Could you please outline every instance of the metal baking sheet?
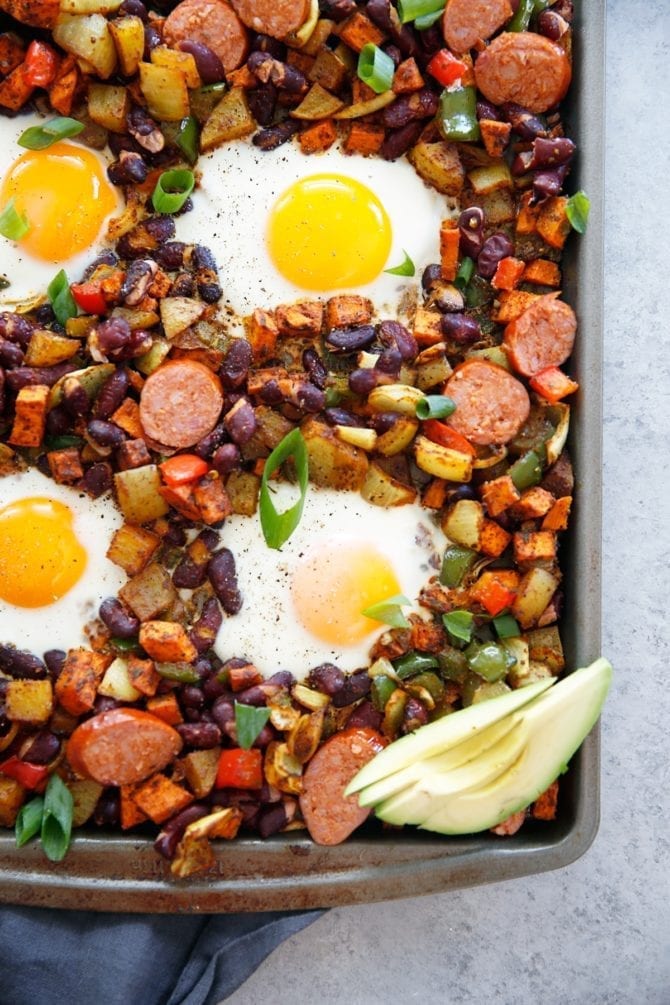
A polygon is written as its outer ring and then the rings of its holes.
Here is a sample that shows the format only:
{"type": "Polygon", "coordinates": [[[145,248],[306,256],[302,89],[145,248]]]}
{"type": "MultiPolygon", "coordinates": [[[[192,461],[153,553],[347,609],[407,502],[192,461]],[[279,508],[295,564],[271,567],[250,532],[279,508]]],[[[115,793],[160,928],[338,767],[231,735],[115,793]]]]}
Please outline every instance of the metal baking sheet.
{"type": "MultiPolygon", "coordinates": [[[[518,877],[564,867],[583,854],[596,836],[599,820],[599,731],[597,727],[585,742],[562,783],[558,820],[550,824],[527,824],[517,835],[504,841],[487,834],[460,839],[425,835],[412,831],[382,833],[373,823],[344,845],[323,849],[296,832],[262,841],[249,838],[218,843],[216,872],[182,881],[171,880],[167,864],[156,855],[150,839],[90,832],[77,835],[64,862],[53,866],[35,845],[16,850],[13,835],[7,832],[0,838],[0,901],[25,905],[130,912],[229,912],[326,907],[421,895],[518,877]]],[[[564,265],[564,295],[577,311],[580,327],[571,367],[583,390],[575,403],[570,442],[577,480],[575,517],[563,557],[567,605],[563,622],[563,638],[568,666],[585,666],[601,653],[601,401],[603,286],[602,255],[602,132],[603,128],[605,0],[578,5],[574,27],[574,79],[565,117],[569,135],[575,139],[580,152],[572,176],[589,195],[592,207],[586,235],[570,239],[564,265]]]]}

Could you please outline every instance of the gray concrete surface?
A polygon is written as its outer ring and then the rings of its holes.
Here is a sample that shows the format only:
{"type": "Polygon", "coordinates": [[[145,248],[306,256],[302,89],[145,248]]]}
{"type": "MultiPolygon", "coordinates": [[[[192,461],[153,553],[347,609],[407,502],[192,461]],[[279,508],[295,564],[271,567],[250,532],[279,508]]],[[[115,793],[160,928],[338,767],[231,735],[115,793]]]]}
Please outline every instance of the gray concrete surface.
{"type": "Polygon", "coordinates": [[[668,430],[670,423],[669,171],[670,165],[670,7],[665,0],[609,0],[607,57],[606,252],[604,515],[604,652],[616,666],[616,681],[604,714],[602,824],[595,844],[583,858],[564,870],[507,883],[439,895],[331,911],[277,949],[226,1004],[253,1005],[270,999],[276,1005],[404,1003],[542,1003],[546,1005],[667,1005],[670,1001],[670,881],[668,877],[668,722],[670,718],[670,656],[668,640],[670,493],[668,430]]]}

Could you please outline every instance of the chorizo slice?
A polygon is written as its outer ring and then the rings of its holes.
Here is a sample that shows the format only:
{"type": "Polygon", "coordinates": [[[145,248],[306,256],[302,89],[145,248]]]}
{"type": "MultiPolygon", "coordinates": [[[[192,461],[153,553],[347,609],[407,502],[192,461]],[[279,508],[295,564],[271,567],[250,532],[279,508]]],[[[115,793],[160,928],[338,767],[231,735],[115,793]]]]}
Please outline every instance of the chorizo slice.
{"type": "Polygon", "coordinates": [[[504,444],[514,437],[527,419],[530,409],[530,400],[524,385],[503,367],[485,360],[472,359],[466,361],[456,368],[446,383],[444,392],[455,402],[456,408],[448,420],[448,424],[474,444],[479,445],[504,444]]]}
{"type": "Polygon", "coordinates": [[[508,102],[516,103],[534,113],[543,113],[559,102],[566,94],[571,78],[571,64],[566,52],[557,44],[545,37],[531,32],[505,32],[495,38],[477,58],[475,64],[475,77],[477,86],[486,99],[496,105],[508,102]]]}
{"type": "Polygon", "coordinates": [[[326,741],[309,762],[303,778],[303,786],[300,798],[300,808],[311,837],[319,845],[335,845],[344,841],[370,814],[371,808],[361,808],[358,804],[358,794],[344,798],[344,790],[362,766],[369,761],[386,746],[386,739],[374,730],[364,727],[347,729],[336,734],[326,741]]]}
{"type": "Polygon", "coordinates": [[[160,719],[147,712],[131,708],[116,708],[96,715],[77,726],[67,743],[67,758],[75,773],[104,785],[124,785],[138,783],[164,768],[176,757],[182,746],[182,740],[177,731],[160,719]]]}
{"type": "Polygon", "coordinates": [[[486,41],[511,18],[513,11],[509,0],[449,0],[443,18],[443,34],[446,44],[454,53],[461,54],[466,53],[481,41],[486,41]]]}
{"type": "Polygon", "coordinates": [[[569,356],[573,348],[577,324],[574,312],[568,304],[557,299],[555,294],[546,294],[536,300],[517,318],[505,327],[504,342],[511,362],[517,372],[529,377],[550,366],[560,366],[569,356]]]}
{"type": "Polygon", "coordinates": [[[180,42],[193,41],[203,44],[218,56],[226,74],[238,68],[245,61],[249,48],[248,33],[244,25],[231,6],[226,0],[182,0],[167,17],[163,26],[163,39],[170,48],[177,48],[180,42]]]}
{"type": "Polygon", "coordinates": [[[193,359],[168,360],[148,377],[142,389],[140,400],[140,421],[147,436],[163,445],[176,448],[192,446],[213,429],[220,415],[223,403],[223,394],[219,379],[207,366],[193,359]]]}
{"type": "Polygon", "coordinates": [[[307,21],[311,11],[311,0],[231,0],[232,5],[243,23],[256,32],[268,35],[278,39],[284,39],[298,31],[303,24],[307,21]]]}

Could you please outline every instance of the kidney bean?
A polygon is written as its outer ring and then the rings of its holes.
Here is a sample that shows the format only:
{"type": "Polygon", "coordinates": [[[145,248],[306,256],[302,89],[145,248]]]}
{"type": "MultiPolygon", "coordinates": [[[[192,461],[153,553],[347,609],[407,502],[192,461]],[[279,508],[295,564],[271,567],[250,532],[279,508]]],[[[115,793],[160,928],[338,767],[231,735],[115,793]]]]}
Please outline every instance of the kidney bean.
{"type": "Polygon", "coordinates": [[[209,304],[217,302],[222,297],[223,292],[218,280],[217,274],[208,269],[200,269],[195,276],[197,290],[199,295],[202,300],[209,304]]]}
{"type": "Polygon", "coordinates": [[[574,4],[573,0],[556,0],[556,2],[552,4],[551,9],[554,12],[558,14],[569,23],[572,23],[574,16],[574,4]]]}
{"type": "Polygon", "coordinates": [[[58,649],[53,649],[46,651],[43,655],[43,660],[46,665],[52,680],[56,680],[61,672],[67,655],[65,651],[58,649]]]}
{"type": "Polygon", "coordinates": [[[127,609],[117,597],[110,596],[101,602],[98,615],[110,632],[112,636],[125,639],[134,637],[138,634],[140,626],[140,620],[127,609]]]}
{"type": "Polygon", "coordinates": [[[481,208],[472,206],[466,209],[460,214],[458,224],[460,240],[460,249],[465,255],[476,259],[482,248],[484,241],[484,213],[481,208]]]}
{"type": "Polygon", "coordinates": [[[207,563],[197,564],[190,556],[186,555],[180,561],[172,573],[172,581],[174,586],[179,589],[196,589],[204,583],[207,577],[207,563]]]}
{"type": "Polygon", "coordinates": [[[312,347],[307,347],[302,354],[302,361],[304,369],[308,373],[311,383],[322,390],[326,387],[328,376],[328,371],[317,350],[312,347]]]}
{"type": "Polygon", "coordinates": [[[203,653],[211,649],[222,623],[222,614],[216,599],[211,597],[205,604],[199,618],[193,625],[189,635],[198,652],[203,653]]]}
{"type": "Polygon", "coordinates": [[[322,410],[325,404],[326,399],[325,392],[308,381],[298,385],[293,403],[302,411],[310,413],[316,413],[322,410]]]}
{"type": "Polygon", "coordinates": [[[398,46],[391,43],[387,43],[382,46],[382,50],[389,56],[393,62],[395,69],[399,66],[403,59],[403,54],[398,46]]]}
{"type": "Polygon", "coordinates": [[[391,382],[392,378],[385,374],[381,371],[374,368],[360,368],[352,371],[348,379],[348,384],[351,391],[356,394],[365,397],[376,387],[381,384],[391,382]]]}
{"type": "Polygon", "coordinates": [[[435,262],[425,267],[423,271],[421,283],[424,293],[430,293],[431,290],[434,284],[442,279],[441,272],[441,266],[435,262]]]}
{"type": "Polygon", "coordinates": [[[49,436],[60,436],[70,432],[72,424],[72,418],[63,405],[59,404],[48,412],[46,422],[46,431],[49,436]]]}
{"type": "Polygon", "coordinates": [[[239,467],[241,460],[241,456],[239,448],[234,443],[226,443],[217,448],[212,455],[211,459],[212,465],[217,472],[222,475],[228,474],[239,467]]]}
{"type": "Polygon", "coordinates": [[[238,588],[234,557],[230,549],[224,548],[213,554],[209,561],[207,569],[210,582],[226,614],[236,614],[242,607],[242,598],[238,588]]]}
{"type": "Polygon", "coordinates": [[[419,46],[414,32],[409,24],[402,25],[395,9],[391,5],[390,0],[369,0],[364,9],[367,15],[392,41],[403,56],[416,56],[419,51],[419,46]]]}
{"type": "Polygon", "coordinates": [[[281,60],[285,60],[287,55],[287,49],[285,43],[268,35],[262,33],[258,33],[251,36],[250,49],[252,51],[267,52],[275,58],[281,60]]]}
{"type": "Polygon", "coordinates": [[[142,0],[124,0],[119,9],[119,13],[123,15],[130,15],[138,17],[145,23],[148,19],[148,12],[142,0]]]}
{"type": "Polygon", "coordinates": [[[421,90],[408,94],[400,95],[388,106],[384,109],[381,115],[383,125],[388,129],[399,129],[417,121],[435,116],[439,106],[439,96],[429,88],[422,88],[421,90]]]}
{"type": "Polygon", "coordinates": [[[362,421],[360,417],[340,407],[331,407],[324,410],[324,416],[327,422],[332,426],[339,425],[351,427],[358,427],[362,425],[362,421]]]}
{"type": "Polygon", "coordinates": [[[170,289],[170,296],[188,297],[189,298],[193,297],[195,293],[195,282],[194,278],[190,273],[184,272],[180,272],[175,276],[170,289]]]}
{"type": "Polygon", "coordinates": [[[155,261],[144,259],[136,259],[128,265],[120,291],[121,299],[126,306],[132,307],[137,305],[144,297],[156,274],[158,267],[155,261]]]}
{"type": "Polygon", "coordinates": [[[416,729],[428,722],[428,714],[426,709],[422,703],[417,699],[413,697],[409,697],[403,713],[403,718],[402,731],[406,733],[412,732],[416,729]]]}
{"type": "Polygon", "coordinates": [[[114,826],[119,823],[120,815],[120,794],[117,789],[107,788],[103,792],[99,798],[93,814],[93,820],[99,826],[114,826]]]}
{"type": "Polygon", "coordinates": [[[35,324],[24,316],[9,312],[2,312],[0,315],[0,337],[19,344],[25,348],[36,328],[35,324]]]}
{"type": "Polygon", "coordinates": [[[167,271],[176,271],[183,268],[185,256],[188,246],[184,242],[178,241],[169,241],[158,247],[153,254],[154,259],[161,268],[167,271]]]}
{"type": "Polygon", "coordinates": [[[178,42],[178,49],[190,53],[194,58],[198,72],[203,84],[210,84],[219,82],[225,79],[224,67],[218,55],[204,43],[190,39],[185,39],[178,42]]]}
{"type": "Polygon", "coordinates": [[[533,141],[532,154],[532,159],[528,167],[532,169],[538,169],[552,168],[564,165],[573,157],[576,147],[573,141],[566,137],[551,138],[547,137],[538,137],[533,141]]]}
{"type": "Polygon", "coordinates": [[[169,860],[173,859],[178,845],[182,838],[187,827],[210,812],[209,808],[204,803],[193,803],[171,818],[163,827],[154,842],[154,848],[160,855],[169,860]]]}
{"type": "Polygon", "coordinates": [[[462,345],[466,345],[479,341],[482,336],[481,330],[479,324],[472,318],[464,314],[456,313],[444,314],[440,320],[440,327],[441,331],[446,337],[452,341],[462,345]]]}
{"type": "Polygon", "coordinates": [[[544,36],[553,41],[558,41],[569,30],[569,22],[554,9],[550,9],[541,12],[538,18],[537,25],[537,30],[539,34],[544,36]]]}
{"type": "Polygon", "coordinates": [[[370,416],[369,420],[369,424],[375,431],[378,435],[382,435],[393,427],[397,422],[399,418],[399,413],[389,412],[379,412],[370,416]]]}
{"type": "Polygon", "coordinates": [[[476,103],[476,115],[479,120],[484,119],[498,121],[500,120],[501,116],[497,107],[488,101],[482,100],[478,100],[476,103]]]}
{"type": "Polygon", "coordinates": [[[288,118],[269,126],[257,132],[252,138],[252,144],[260,149],[264,151],[274,150],[288,141],[299,131],[300,125],[297,120],[288,118]]]}
{"type": "Polygon", "coordinates": [[[118,448],[126,439],[126,435],[122,429],[113,423],[98,419],[93,419],[88,423],[87,428],[88,435],[99,445],[103,447],[107,447],[118,448]]]}
{"type": "Polygon", "coordinates": [[[203,722],[197,723],[187,723],[179,724],[175,727],[186,744],[196,749],[211,749],[216,746],[221,742],[221,730],[215,723],[203,722]]]}
{"type": "Polygon", "coordinates": [[[347,728],[367,728],[379,730],[383,717],[382,713],[376,710],[371,701],[366,700],[360,703],[353,711],[346,721],[347,728]]]}
{"type": "MultiPolygon", "coordinates": [[[[357,6],[355,0],[323,0],[322,6],[324,11],[325,16],[337,22],[341,21],[348,17],[355,11],[357,6]]],[[[366,10],[369,6],[368,3],[366,10]]]]}
{"type": "MultiPolygon", "coordinates": [[[[229,735],[228,729],[232,726],[234,729],[235,721],[234,699],[227,694],[223,694],[215,698],[211,711],[214,721],[222,731],[229,735]]],[[[203,690],[206,691],[206,687],[209,681],[207,681],[203,690]]]]}
{"type": "Polygon", "coordinates": [[[201,709],[205,702],[205,697],[202,689],[196,685],[188,684],[182,687],[180,691],[180,702],[185,709],[190,710],[201,709]]]}
{"type": "Polygon", "coordinates": [[[514,253],[514,245],[510,238],[502,232],[497,232],[486,239],[477,259],[477,273],[481,276],[488,279],[492,278],[500,261],[514,253]]]}
{"type": "Polygon", "coordinates": [[[256,418],[254,409],[248,400],[241,397],[230,410],[224,415],[223,422],[230,439],[236,444],[242,446],[252,438],[257,428],[256,418]]]}
{"type": "Polygon", "coordinates": [[[68,362],[48,367],[21,367],[8,371],[6,375],[7,385],[10,390],[17,392],[25,387],[37,384],[43,384],[51,387],[64,376],[76,369],[76,365],[68,362]]]}
{"type": "Polygon", "coordinates": [[[220,423],[215,426],[213,430],[200,440],[193,448],[193,452],[204,459],[208,459],[214,452],[227,438],[223,424],[220,423]]]}
{"type": "Polygon", "coordinates": [[[510,123],[514,132],[522,139],[535,139],[536,137],[546,135],[546,126],[540,118],[521,106],[510,101],[499,106],[501,113],[506,121],[510,123]]]}
{"type": "Polygon", "coordinates": [[[161,44],[161,39],[160,34],[153,24],[144,24],[144,35],[145,43],[143,57],[145,61],[151,61],[151,51],[159,45],[161,44]]]}
{"type": "Polygon", "coordinates": [[[402,363],[402,356],[400,352],[396,347],[390,346],[383,350],[383,352],[379,355],[375,364],[375,369],[396,378],[400,371],[402,363]]]}
{"type": "Polygon", "coordinates": [[[0,365],[7,368],[14,368],[22,365],[24,358],[24,352],[19,344],[8,341],[4,339],[0,339],[0,365]]]}
{"type": "Polygon", "coordinates": [[[259,83],[258,86],[246,92],[248,105],[253,117],[260,126],[270,126],[274,119],[277,101],[277,88],[270,82],[263,84],[259,83]]]}
{"type": "Polygon", "coordinates": [[[417,33],[418,35],[421,47],[426,57],[430,58],[444,46],[444,39],[439,22],[423,31],[417,33]]]}
{"type": "Polygon", "coordinates": [[[370,325],[361,325],[353,328],[343,329],[333,329],[326,335],[325,342],[327,347],[332,353],[349,354],[360,351],[370,345],[375,340],[375,328],[370,325]]]}
{"type": "Polygon", "coordinates": [[[536,201],[557,195],[561,192],[564,181],[569,169],[569,165],[563,164],[553,169],[536,172],[533,179],[533,194],[536,201]]]}
{"type": "Polygon", "coordinates": [[[28,748],[23,752],[22,759],[27,762],[38,765],[45,765],[52,761],[57,755],[60,749],[61,741],[56,735],[48,730],[40,730],[34,737],[28,748]]]}
{"type": "Polygon", "coordinates": [[[93,408],[93,415],[95,419],[106,420],[119,408],[125,397],[130,383],[127,371],[123,368],[117,367],[116,371],[107,378],[96,398],[93,408]]]}
{"type": "Polygon", "coordinates": [[[102,354],[110,359],[119,358],[120,353],[128,346],[131,340],[131,329],[124,317],[114,317],[99,323],[95,329],[97,344],[102,354]]]}
{"type": "Polygon", "coordinates": [[[81,383],[75,378],[67,378],[63,384],[63,397],[62,404],[66,411],[75,419],[81,418],[89,413],[91,406],[91,402],[87,393],[81,383]]]}
{"type": "Polygon", "coordinates": [[[13,678],[33,680],[44,679],[47,675],[47,669],[42,660],[26,650],[20,650],[10,645],[0,643],[0,669],[13,678]]]}
{"type": "Polygon", "coordinates": [[[288,817],[283,803],[279,802],[268,807],[261,809],[258,815],[256,826],[261,837],[266,838],[282,830],[288,822],[288,817]]]}
{"type": "Polygon", "coordinates": [[[121,151],[117,160],[108,166],[107,173],[109,180],[114,186],[119,186],[144,183],[148,174],[148,168],[141,154],[135,151],[121,151]]]}
{"type": "Polygon", "coordinates": [[[424,125],[422,120],[409,122],[407,125],[395,130],[391,130],[387,133],[380,149],[380,155],[386,160],[394,160],[404,155],[418,140],[423,129],[424,125]]]}
{"type": "Polygon", "coordinates": [[[331,663],[323,663],[311,670],[309,674],[309,685],[322,692],[332,697],[340,691],[341,691],[345,683],[345,673],[338,667],[331,663]]]}
{"type": "Polygon", "coordinates": [[[106,462],[98,462],[86,469],[83,478],[79,484],[86,493],[93,498],[98,498],[111,489],[113,480],[113,474],[111,465],[106,462]]]}
{"type": "Polygon", "coordinates": [[[349,675],[345,679],[343,687],[338,690],[332,697],[332,704],[336,707],[342,707],[351,704],[359,699],[364,697],[369,693],[371,685],[371,679],[366,670],[361,670],[349,675]]]}
{"type": "MultiPolygon", "coordinates": [[[[237,692],[236,699],[240,704],[251,705],[257,707],[261,707],[265,705],[269,695],[262,684],[256,684],[237,692]]],[[[272,693],[276,693],[280,688],[275,686],[272,693]]]]}
{"type": "Polygon", "coordinates": [[[175,234],[175,223],[172,215],[162,215],[147,218],[127,233],[121,237],[117,244],[117,251],[121,257],[131,259],[144,256],[173,238],[175,234]]]}
{"type": "Polygon", "coordinates": [[[277,739],[277,731],[273,728],[271,724],[267,723],[262,729],[251,746],[256,747],[254,748],[265,749],[272,741],[277,739]]]}
{"type": "Polygon", "coordinates": [[[234,390],[243,386],[246,380],[253,356],[253,351],[249,342],[243,338],[236,338],[231,341],[219,372],[223,386],[228,390],[234,390]]]}
{"type": "Polygon", "coordinates": [[[380,342],[387,347],[395,347],[400,353],[403,361],[408,361],[414,359],[418,352],[418,345],[415,338],[407,328],[399,322],[390,320],[383,320],[378,327],[378,337],[380,342]]]}

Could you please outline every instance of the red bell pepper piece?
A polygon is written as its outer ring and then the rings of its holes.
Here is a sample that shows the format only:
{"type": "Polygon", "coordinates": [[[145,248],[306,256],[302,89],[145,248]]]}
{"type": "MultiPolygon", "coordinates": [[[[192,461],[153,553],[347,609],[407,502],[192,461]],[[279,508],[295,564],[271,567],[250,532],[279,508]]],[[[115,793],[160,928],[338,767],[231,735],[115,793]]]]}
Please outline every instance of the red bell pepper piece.
{"type": "Polygon", "coordinates": [[[468,69],[467,64],[452,54],[449,50],[445,48],[437,52],[432,58],[427,66],[428,72],[441,84],[446,87],[452,84],[457,80],[462,79],[468,69]]]}
{"type": "Polygon", "coordinates": [[[86,314],[104,314],[107,308],[107,304],[103,294],[101,281],[90,281],[82,283],[73,283],[70,287],[72,295],[78,307],[86,314]]]}
{"type": "Polygon", "coordinates": [[[247,749],[235,748],[222,751],[219,760],[215,785],[219,788],[260,789],[263,783],[262,758],[262,751],[257,748],[247,749]]]}
{"type": "Polygon", "coordinates": [[[33,790],[38,788],[44,784],[48,776],[48,769],[46,766],[33,764],[22,760],[16,756],[11,756],[0,764],[0,773],[12,778],[17,781],[26,788],[33,790]]]}
{"type": "Polygon", "coordinates": [[[472,597],[493,617],[499,615],[502,611],[511,606],[516,596],[516,591],[507,586],[492,574],[480,579],[472,589],[472,597]]]}
{"type": "Polygon", "coordinates": [[[50,46],[43,42],[34,40],[29,45],[24,62],[24,74],[26,81],[34,87],[47,88],[54,82],[60,61],[57,52],[50,46]]]}
{"type": "Polygon", "coordinates": [[[164,482],[170,487],[175,487],[191,483],[207,474],[209,467],[208,463],[202,458],[194,454],[185,453],[175,455],[160,464],[159,468],[164,482]]]}
{"type": "Polygon", "coordinates": [[[423,423],[422,432],[432,441],[446,447],[471,456],[475,456],[476,452],[471,443],[461,434],[447,424],[437,419],[428,419],[423,423]]]}
{"type": "Polygon", "coordinates": [[[553,405],[566,396],[578,390],[579,384],[571,379],[556,366],[549,366],[531,377],[529,383],[533,389],[553,405]]]}

